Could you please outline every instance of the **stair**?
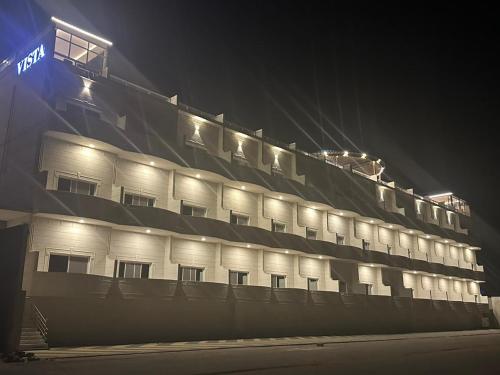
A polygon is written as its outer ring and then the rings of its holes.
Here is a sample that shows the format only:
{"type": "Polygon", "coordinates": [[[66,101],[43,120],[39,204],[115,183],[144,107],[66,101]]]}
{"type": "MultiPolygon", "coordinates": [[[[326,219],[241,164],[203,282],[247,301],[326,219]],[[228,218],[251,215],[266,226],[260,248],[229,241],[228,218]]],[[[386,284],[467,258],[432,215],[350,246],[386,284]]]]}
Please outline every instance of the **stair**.
{"type": "Polygon", "coordinates": [[[40,350],[48,350],[48,345],[43,338],[38,329],[31,327],[22,327],[21,336],[19,346],[19,351],[40,350]]]}
{"type": "Polygon", "coordinates": [[[40,331],[37,327],[35,320],[36,318],[41,319],[35,315],[35,311],[36,312],[40,313],[29,297],[25,299],[24,313],[23,311],[21,334],[19,345],[19,351],[42,350],[46,350],[49,348],[48,345],[40,331]]]}

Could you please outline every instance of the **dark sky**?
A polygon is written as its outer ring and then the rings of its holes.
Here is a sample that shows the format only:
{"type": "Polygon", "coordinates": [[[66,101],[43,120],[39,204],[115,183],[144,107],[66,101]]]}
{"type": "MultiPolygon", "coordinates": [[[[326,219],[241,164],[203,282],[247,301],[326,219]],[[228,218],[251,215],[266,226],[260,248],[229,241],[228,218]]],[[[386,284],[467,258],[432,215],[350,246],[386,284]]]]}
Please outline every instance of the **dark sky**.
{"type": "Polygon", "coordinates": [[[478,220],[484,220],[482,232],[486,256],[485,263],[490,266],[490,288],[500,295],[500,200],[497,196],[500,173],[497,160],[500,156],[497,127],[500,122],[499,92],[500,78],[500,25],[497,11],[485,5],[473,7],[408,7],[395,7],[389,3],[367,7],[363,5],[345,7],[345,2],[245,1],[103,1],[56,1],[0,0],[0,55],[5,55],[35,34],[48,21],[41,9],[87,28],[91,27],[114,42],[114,49],[122,54],[162,92],[168,95],[179,94],[181,101],[212,113],[225,113],[226,118],[252,129],[263,128],[266,135],[287,142],[296,141],[299,148],[312,151],[325,147],[364,151],[381,157],[388,166],[388,176],[420,193],[451,191],[470,202],[478,220]],[[73,5],[85,22],[70,10],[73,5]]]}

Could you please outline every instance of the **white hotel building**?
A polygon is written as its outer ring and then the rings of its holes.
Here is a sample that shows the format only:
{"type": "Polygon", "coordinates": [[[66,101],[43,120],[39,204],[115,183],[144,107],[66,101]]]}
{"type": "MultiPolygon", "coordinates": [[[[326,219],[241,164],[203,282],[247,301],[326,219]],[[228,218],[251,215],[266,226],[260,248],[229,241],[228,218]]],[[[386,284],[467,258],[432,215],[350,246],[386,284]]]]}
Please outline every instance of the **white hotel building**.
{"type": "Polygon", "coordinates": [[[480,247],[467,203],[450,194],[423,197],[380,179],[385,163],[370,155],[330,151],[309,154],[296,149],[295,144],[283,144],[225,120],[223,115],[210,115],[178,102],[177,96],[167,97],[114,74],[111,42],[55,18],[50,28],[27,48],[0,66],[0,229],[4,238],[19,237],[16,253],[23,264],[19,287],[25,293],[23,331],[35,327],[50,344],[90,344],[182,339],[372,332],[392,332],[480,328],[488,311],[487,298],[480,295],[479,283],[484,282],[483,268],[475,260],[480,247]]]}

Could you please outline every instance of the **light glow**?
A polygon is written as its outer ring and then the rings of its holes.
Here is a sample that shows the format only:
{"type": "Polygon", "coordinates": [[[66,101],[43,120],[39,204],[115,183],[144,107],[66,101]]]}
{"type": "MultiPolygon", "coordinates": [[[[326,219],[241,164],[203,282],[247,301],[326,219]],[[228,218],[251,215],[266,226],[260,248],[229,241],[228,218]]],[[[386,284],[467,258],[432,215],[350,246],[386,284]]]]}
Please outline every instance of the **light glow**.
{"type": "Polygon", "coordinates": [[[196,178],[198,179],[202,176],[200,174],[196,174],[196,178]]]}
{"type": "Polygon", "coordinates": [[[366,159],[367,155],[366,153],[362,153],[361,157],[362,159],[366,159]]]}
{"type": "Polygon", "coordinates": [[[152,230],[148,229],[147,228],[146,233],[151,233],[151,231],[152,230]]]}
{"type": "Polygon", "coordinates": [[[206,241],[206,239],[207,238],[203,237],[202,236],[201,241],[206,241]]]}
{"type": "Polygon", "coordinates": [[[82,29],[66,22],[59,19],[53,16],[52,15],[51,20],[51,21],[64,26],[70,29],[78,32],[87,36],[88,36],[108,45],[108,46],[112,46],[113,44],[112,42],[105,39],[89,32],[82,29]]]}
{"type": "Polygon", "coordinates": [[[241,188],[242,190],[246,190],[246,186],[242,185],[241,188]]]}
{"type": "Polygon", "coordinates": [[[93,144],[89,144],[88,147],[93,148],[95,148],[95,145],[93,144]]]}
{"type": "Polygon", "coordinates": [[[349,152],[348,151],[344,151],[343,154],[344,157],[348,157],[349,156],[349,152]]]}
{"type": "Polygon", "coordinates": [[[153,165],[154,167],[155,163],[154,161],[150,161],[149,163],[152,167],[153,165]]]}
{"type": "Polygon", "coordinates": [[[452,195],[454,194],[451,192],[444,192],[446,193],[442,193],[431,195],[429,195],[428,198],[435,198],[447,196],[452,195]]]}
{"type": "Polygon", "coordinates": [[[79,223],[85,223],[85,222],[82,218],[81,220],[80,218],[79,223]]]}

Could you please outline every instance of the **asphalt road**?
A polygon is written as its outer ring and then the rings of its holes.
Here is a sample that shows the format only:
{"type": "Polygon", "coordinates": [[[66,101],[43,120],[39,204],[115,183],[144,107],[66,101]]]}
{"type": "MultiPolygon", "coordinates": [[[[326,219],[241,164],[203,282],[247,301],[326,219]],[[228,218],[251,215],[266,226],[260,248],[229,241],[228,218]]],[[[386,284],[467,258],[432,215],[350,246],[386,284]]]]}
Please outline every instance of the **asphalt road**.
{"type": "Polygon", "coordinates": [[[47,360],[22,364],[0,364],[0,375],[17,374],[90,374],[94,375],[103,374],[252,374],[402,374],[500,374],[500,331],[485,335],[449,337],[415,338],[397,340],[327,344],[323,346],[309,345],[299,345],[251,348],[239,348],[112,356],[69,359],[47,360]]]}

